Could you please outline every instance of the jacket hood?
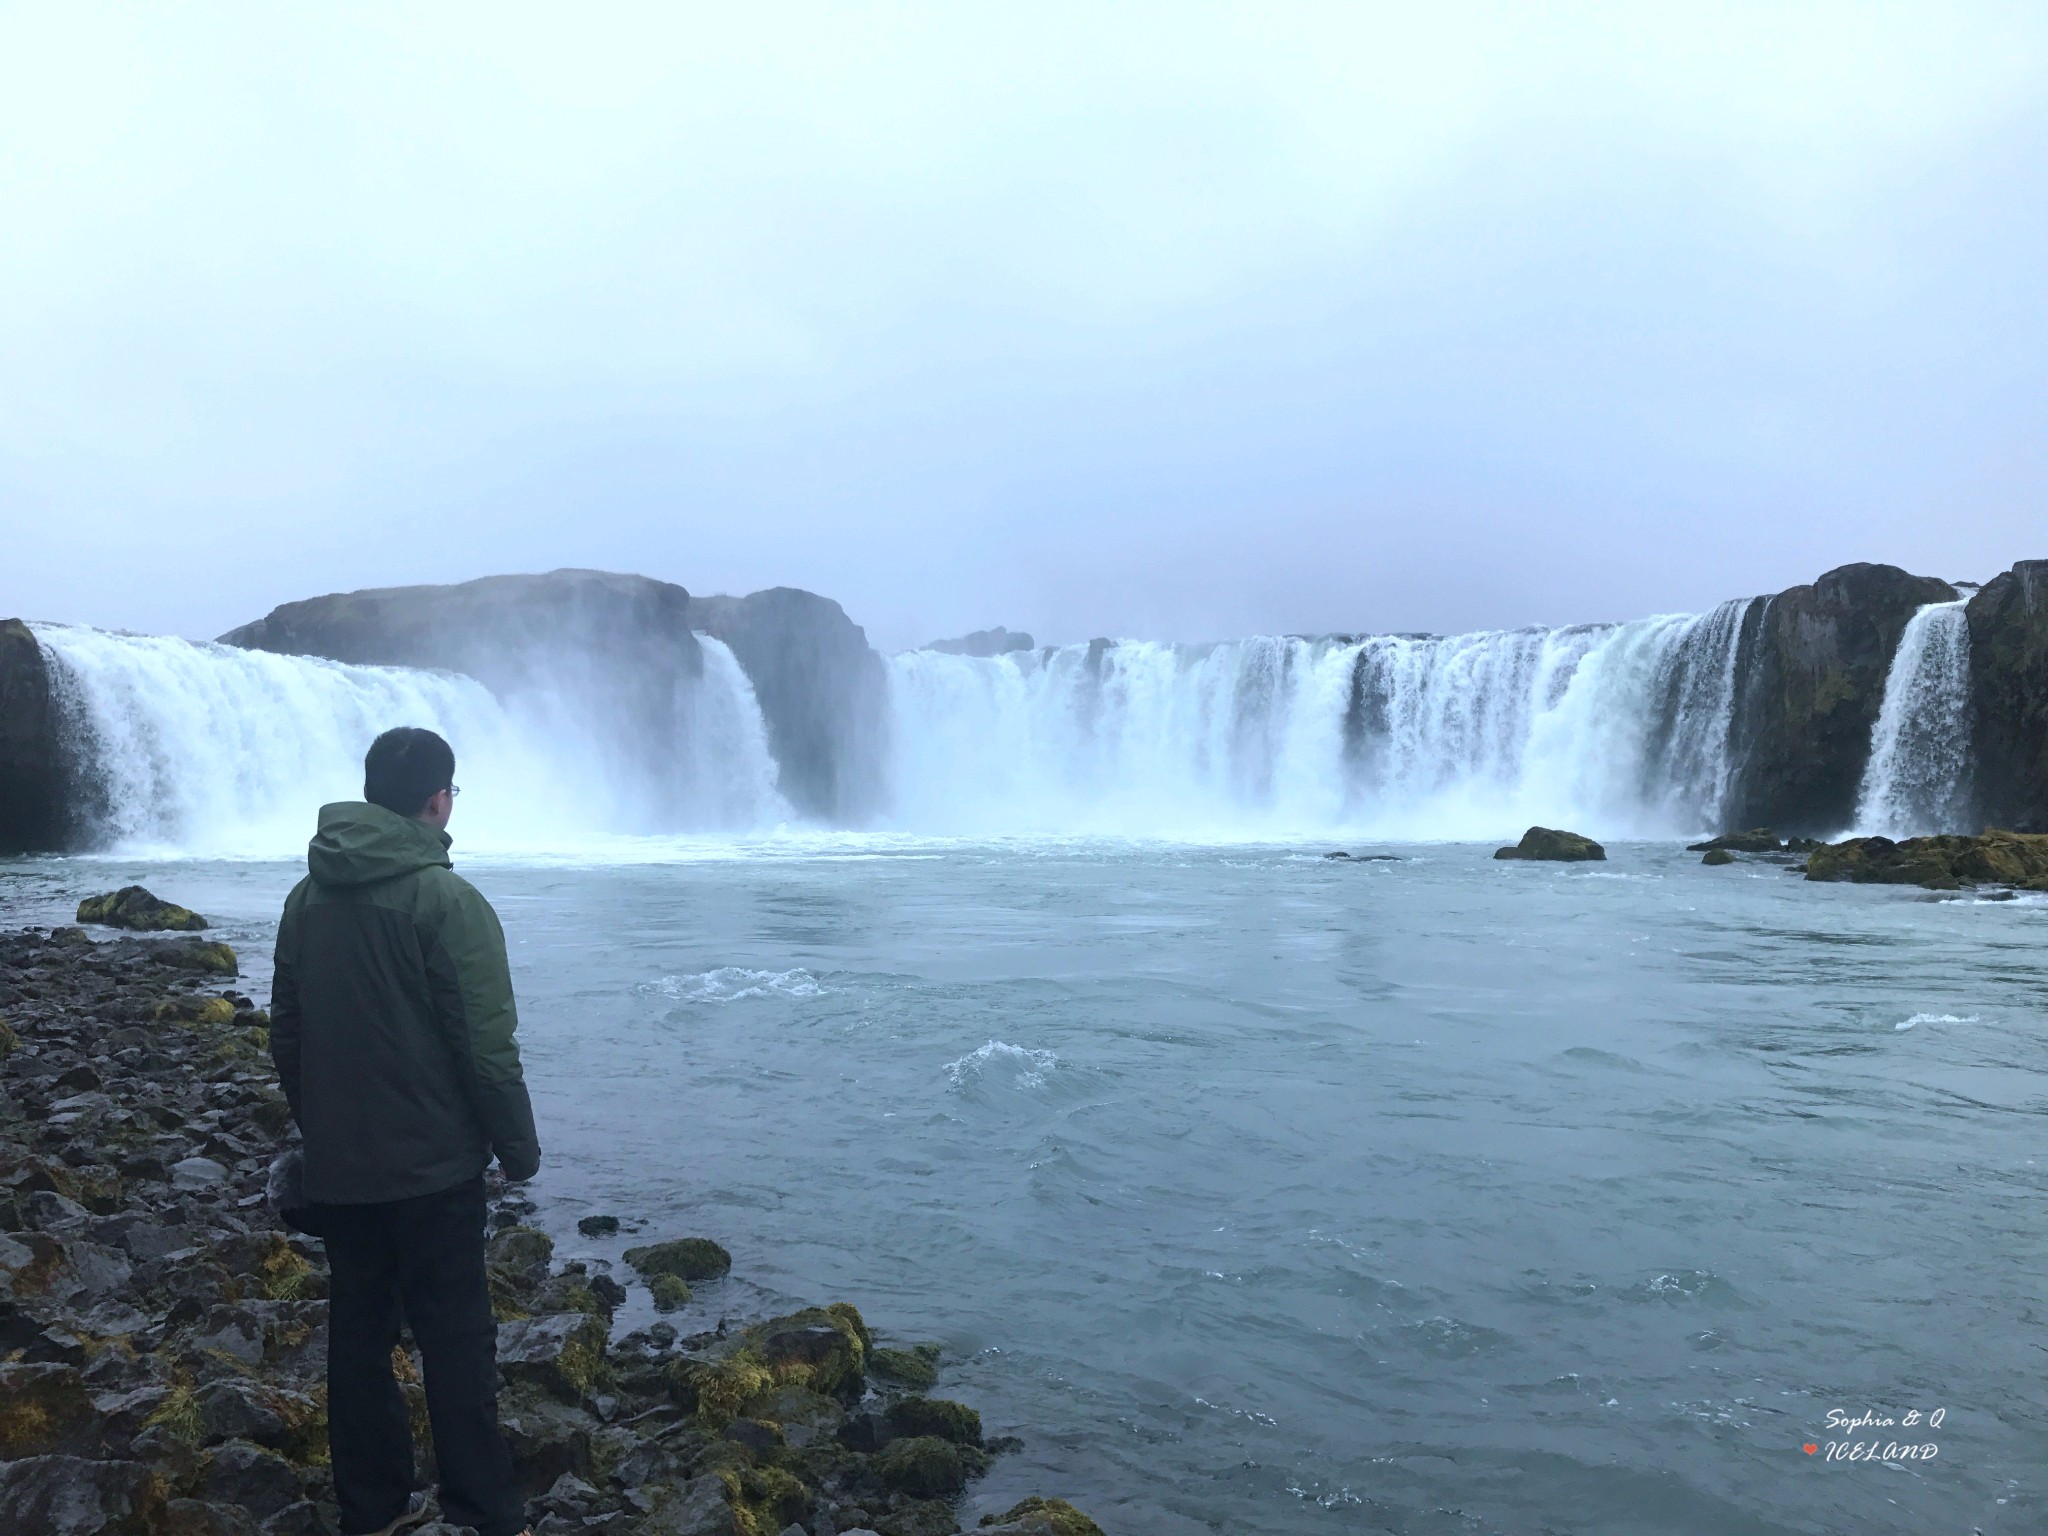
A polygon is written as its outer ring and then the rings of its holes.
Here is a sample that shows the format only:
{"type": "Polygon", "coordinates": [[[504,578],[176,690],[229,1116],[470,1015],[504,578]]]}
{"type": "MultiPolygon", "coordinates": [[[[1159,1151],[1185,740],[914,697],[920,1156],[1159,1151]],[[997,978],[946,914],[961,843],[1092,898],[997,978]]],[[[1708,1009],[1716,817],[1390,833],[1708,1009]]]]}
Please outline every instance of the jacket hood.
{"type": "Polygon", "coordinates": [[[360,886],[387,880],[432,866],[451,866],[449,834],[367,802],[338,802],[321,807],[316,834],[308,845],[308,866],[312,880],[328,887],[360,886]]]}

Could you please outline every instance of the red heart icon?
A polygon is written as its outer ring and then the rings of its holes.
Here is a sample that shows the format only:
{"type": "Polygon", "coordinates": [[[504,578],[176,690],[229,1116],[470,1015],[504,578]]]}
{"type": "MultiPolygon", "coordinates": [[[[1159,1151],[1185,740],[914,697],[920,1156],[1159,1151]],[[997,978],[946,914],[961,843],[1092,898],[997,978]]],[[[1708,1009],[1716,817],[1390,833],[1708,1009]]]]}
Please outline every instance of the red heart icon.
{"type": "Polygon", "coordinates": [[[1818,1449],[1817,1444],[1809,1443],[1803,1446],[1804,1452],[1809,1455],[1816,1454],[1818,1449]]]}

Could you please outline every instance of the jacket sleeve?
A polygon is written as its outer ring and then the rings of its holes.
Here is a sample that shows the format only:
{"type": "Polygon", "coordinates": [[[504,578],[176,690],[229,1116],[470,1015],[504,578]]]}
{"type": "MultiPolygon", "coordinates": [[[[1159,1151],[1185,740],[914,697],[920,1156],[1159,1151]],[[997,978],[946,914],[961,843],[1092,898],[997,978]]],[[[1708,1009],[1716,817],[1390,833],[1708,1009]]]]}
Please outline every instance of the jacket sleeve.
{"type": "Polygon", "coordinates": [[[458,877],[452,880],[452,896],[427,955],[438,1022],[493,1151],[508,1179],[530,1179],[538,1170],[540,1153],[515,1035],[517,1018],[504,935],[496,914],[479,892],[458,877]]]}
{"type": "Polygon", "coordinates": [[[295,1122],[300,1122],[301,1054],[301,1022],[296,951],[298,891],[288,898],[281,918],[274,955],[274,973],[271,1004],[270,1053],[295,1122]]]}

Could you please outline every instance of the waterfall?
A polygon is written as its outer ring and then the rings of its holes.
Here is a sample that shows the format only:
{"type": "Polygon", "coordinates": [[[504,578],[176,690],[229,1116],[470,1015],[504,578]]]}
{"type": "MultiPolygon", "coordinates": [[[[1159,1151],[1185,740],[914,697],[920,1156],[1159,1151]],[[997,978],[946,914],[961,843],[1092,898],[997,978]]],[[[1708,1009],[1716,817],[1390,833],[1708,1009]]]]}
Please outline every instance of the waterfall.
{"type": "Polygon", "coordinates": [[[982,659],[914,650],[892,663],[893,785],[899,825],[940,832],[1309,835],[1347,830],[1387,837],[1488,839],[1537,822],[1591,827],[1606,835],[1667,835],[1715,826],[1726,790],[1736,648],[1746,602],[1731,602],[1701,617],[1665,616],[1627,624],[1435,637],[1259,638],[1202,646],[1109,640],[982,659]]]}
{"type": "Polygon", "coordinates": [[[1858,798],[1858,831],[1896,837],[1970,830],[1970,748],[1971,722],[1967,598],[1924,605],[1908,621],[1891,664],[1858,798]]]}
{"type": "Polygon", "coordinates": [[[32,628],[49,661],[55,700],[98,844],[130,851],[235,857],[289,854],[302,847],[319,803],[360,797],[362,752],[378,732],[396,724],[424,725],[445,735],[456,749],[462,794],[457,831],[469,849],[562,847],[614,833],[686,831],[768,825],[788,815],[773,787],[774,768],[751,687],[726,646],[706,638],[704,674],[678,703],[679,737],[637,763],[585,730],[574,698],[540,694],[502,701],[467,676],[409,669],[356,666],[168,638],[37,623],[32,628]]]}

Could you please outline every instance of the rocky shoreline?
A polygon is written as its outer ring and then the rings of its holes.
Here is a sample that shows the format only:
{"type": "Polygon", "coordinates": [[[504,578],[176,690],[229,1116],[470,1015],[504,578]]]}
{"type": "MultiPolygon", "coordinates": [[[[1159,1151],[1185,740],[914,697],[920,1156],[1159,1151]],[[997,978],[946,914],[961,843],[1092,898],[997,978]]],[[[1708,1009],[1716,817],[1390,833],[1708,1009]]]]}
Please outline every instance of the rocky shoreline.
{"type": "MultiPolygon", "coordinates": [[[[99,939],[71,926],[0,933],[0,1531],[66,1536],[322,1536],[336,1530],[324,1431],[325,1267],[319,1241],[287,1232],[269,1206],[265,1182],[291,1124],[267,1054],[267,1014],[236,987],[233,950],[196,936],[99,939]]],[[[931,1394],[943,1367],[935,1347],[887,1347],[854,1306],[842,1302],[686,1337],[664,1322],[614,1339],[611,1314],[637,1283],[668,1308],[731,1262],[716,1242],[685,1236],[628,1250],[628,1270],[553,1261],[553,1242],[517,1189],[497,1188],[493,1205],[490,1278],[500,1323],[501,1416],[538,1536],[949,1536],[960,1529],[954,1500],[1012,1441],[986,1437],[975,1409],[931,1394]]],[[[980,1536],[1101,1536],[1094,1522],[1059,1500],[1033,1498],[983,1522],[980,1536]]],[[[425,1461],[426,1409],[415,1356],[397,1360],[425,1461]]]]}

